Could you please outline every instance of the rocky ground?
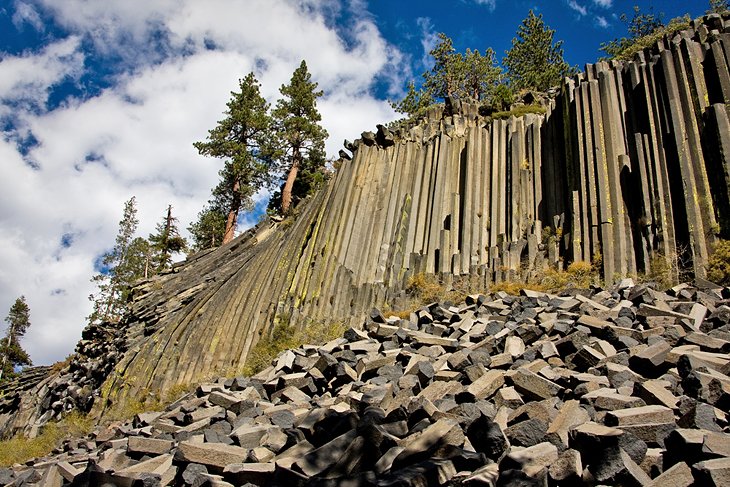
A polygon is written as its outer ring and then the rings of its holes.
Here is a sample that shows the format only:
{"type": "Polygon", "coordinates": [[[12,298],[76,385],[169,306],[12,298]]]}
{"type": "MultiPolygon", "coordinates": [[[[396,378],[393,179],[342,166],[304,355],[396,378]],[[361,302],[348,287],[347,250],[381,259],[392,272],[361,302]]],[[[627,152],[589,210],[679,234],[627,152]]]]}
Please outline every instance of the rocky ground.
{"type": "Polygon", "coordinates": [[[566,292],[559,296],[525,290],[522,296],[472,296],[459,306],[438,302],[419,309],[404,321],[373,309],[361,330],[351,329],[341,338],[319,347],[307,346],[282,353],[271,367],[251,378],[224,379],[202,385],[163,411],[143,413],[130,422],[99,429],[87,439],[69,441],[53,455],[0,471],[0,485],[191,485],[283,485],[422,486],[451,485],[730,485],[730,300],[730,291],[704,282],[678,286],[665,293],[626,280],[614,289],[566,292]]]}

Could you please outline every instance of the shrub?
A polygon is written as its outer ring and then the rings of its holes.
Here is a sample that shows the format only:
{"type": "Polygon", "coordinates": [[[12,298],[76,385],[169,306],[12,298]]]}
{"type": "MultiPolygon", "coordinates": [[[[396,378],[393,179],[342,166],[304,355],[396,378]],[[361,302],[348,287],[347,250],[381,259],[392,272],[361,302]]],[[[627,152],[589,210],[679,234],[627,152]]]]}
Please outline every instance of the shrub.
{"type": "Polygon", "coordinates": [[[435,275],[422,273],[418,273],[409,278],[406,288],[406,292],[413,297],[416,298],[423,304],[439,301],[446,292],[446,288],[438,279],[435,275]]]}
{"type": "Polygon", "coordinates": [[[708,279],[718,284],[725,286],[730,285],[730,240],[718,240],[713,246],[712,253],[708,261],[707,274],[708,279]]]}
{"type": "Polygon", "coordinates": [[[677,32],[689,28],[691,19],[686,15],[683,17],[678,17],[671,20],[668,25],[659,27],[649,34],[636,38],[627,38],[617,39],[601,45],[600,49],[608,54],[608,59],[614,59],[627,61],[632,59],[636,53],[653,46],[661,39],[665,36],[670,36],[677,32]]]}

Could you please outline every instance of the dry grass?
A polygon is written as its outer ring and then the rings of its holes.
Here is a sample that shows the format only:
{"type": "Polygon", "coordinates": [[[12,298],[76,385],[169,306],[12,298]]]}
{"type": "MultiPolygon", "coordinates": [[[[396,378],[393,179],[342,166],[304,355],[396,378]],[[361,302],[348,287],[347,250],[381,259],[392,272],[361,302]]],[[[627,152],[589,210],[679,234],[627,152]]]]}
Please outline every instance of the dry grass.
{"type": "Polygon", "coordinates": [[[387,313],[387,314],[391,316],[395,316],[401,319],[407,320],[410,319],[410,315],[418,308],[413,308],[415,309],[408,309],[397,311],[391,311],[387,313]]]}
{"type": "Polygon", "coordinates": [[[299,331],[289,325],[288,318],[284,320],[275,326],[270,337],[263,337],[251,350],[241,371],[243,375],[250,376],[255,374],[269,366],[274,359],[284,350],[297,348],[304,344],[319,345],[326,343],[331,340],[342,336],[348,327],[343,323],[326,323],[318,322],[309,324],[299,331]]]}
{"type": "Polygon", "coordinates": [[[56,373],[60,372],[69,366],[72,361],[77,355],[74,353],[68,355],[65,360],[57,362],[51,365],[51,373],[56,373]]]}
{"type": "Polygon", "coordinates": [[[61,444],[64,439],[87,436],[95,424],[90,418],[74,411],[59,422],[52,422],[43,427],[40,435],[33,439],[29,439],[19,436],[0,442],[0,467],[7,467],[17,463],[23,463],[31,459],[46,456],[61,444]]]}
{"type": "Polygon", "coordinates": [[[708,260],[707,275],[709,280],[719,285],[726,286],[730,285],[730,241],[726,240],[718,240],[713,246],[711,255],[708,260]]]}
{"type": "Polygon", "coordinates": [[[117,403],[104,413],[104,419],[108,421],[124,421],[132,419],[135,415],[150,411],[161,411],[184,395],[194,390],[196,386],[192,384],[187,383],[183,384],[177,384],[168,389],[161,394],[158,392],[153,393],[146,389],[141,392],[133,399],[128,400],[122,403],[117,403]]]}
{"type": "Polygon", "coordinates": [[[526,289],[545,292],[558,291],[567,287],[580,288],[587,288],[592,284],[599,282],[599,277],[595,266],[590,263],[582,261],[578,261],[570,264],[566,270],[559,270],[551,268],[544,272],[533,276],[525,282],[517,281],[504,281],[490,286],[489,292],[496,292],[503,291],[509,294],[515,295],[519,294],[521,290],[526,289]]]}

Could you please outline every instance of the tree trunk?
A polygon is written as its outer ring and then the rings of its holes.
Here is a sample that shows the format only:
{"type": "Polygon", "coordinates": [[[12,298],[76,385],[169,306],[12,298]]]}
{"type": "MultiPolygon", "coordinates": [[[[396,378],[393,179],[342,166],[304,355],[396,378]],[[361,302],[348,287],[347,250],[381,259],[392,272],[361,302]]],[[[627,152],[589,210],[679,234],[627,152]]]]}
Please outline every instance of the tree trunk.
{"type": "Polygon", "coordinates": [[[232,203],[227,218],[225,230],[222,242],[222,246],[233,240],[237,223],[237,219],[240,206],[240,184],[238,180],[236,180],[233,187],[232,203]]]}
{"type": "Polygon", "coordinates": [[[285,215],[289,212],[292,200],[292,195],[293,185],[296,179],[301,162],[301,155],[298,150],[295,150],[293,156],[293,162],[288,174],[284,187],[282,190],[281,214],[285,215]]]}

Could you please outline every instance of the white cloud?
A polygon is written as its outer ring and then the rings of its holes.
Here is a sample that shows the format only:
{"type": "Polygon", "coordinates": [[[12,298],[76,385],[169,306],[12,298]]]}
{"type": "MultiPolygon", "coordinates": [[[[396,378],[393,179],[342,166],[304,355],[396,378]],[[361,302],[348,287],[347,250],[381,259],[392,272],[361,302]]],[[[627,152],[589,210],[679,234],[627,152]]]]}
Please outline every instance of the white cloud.
{"type": "Polygon", "coordinates": [[[476,3],[480,5],[484,5],[488,7],[490,11],[494,11],[496,7],[496,0],[474,0],[475,2],[476,3]]]}
{"type": "Polygon", "coordinates": [[[76,35],[48,45],[40,53],[29,53],[19,56],[8,56],[0,61],[0,117],[7,116],[16,111],[20,104],[26,109],[42,107],[48,98],[50,88],[67,77],[74,78],[79,76],[83,67],[84,57],[79,50],[80,40],[76,35]]]}
{"type": "Polygon", "coordinates": [[[601,28],[608,28],[610,25],[608,21],[602,16],[596,16],[594,20],[595,20],[595,25],[601,28]]]}
{"type": "Polygon", "coordinates": [[[19,0],[14,3],[15,11],[11,19],[16,28],[23,30],[24,24],[28,24],[38,31],[43,31],[44,27],[38,11],[30,4],[19,0]]]}
{"type": "Polygon", "coordinates": [[[368,15],[353,16],[347,25],[337,25],[339,2],[265,0],[207,0],[143,0],[104,2],[37,0],[37,9],[71,32],[71,36],[46,46],[41,52],[0,60],[0,115],[11,116],[17,131],[4,133],[0,140],[3,175],[0,181],[0,311],[4,315],[17,297],[24,293],[30,306],[32,325],[23,342],[36,364],[60,360],[72,351],[89,312],[94,259],[113,245],[124,201],[136,194],[141,236],[150,234],[170,203],[182,230],[196,217],[217,181],[220,161],[199,156],[191,144],[203,139],[220,118],[231,90],[237,89],[237,80],[254,70],[262,84],[262,92],[273,104],[283,83],[287,83],[302,58],[326,95],[318,103],[328,132],[327,153],[336,154],[345,138],[352,140],[376,124],[396,118],[386,101],[374,98],[371,90],[376,77],[397,83],[406,71],[401,53],[386,42],[368,15]],[[60,82],[81,77],[87,45],[112,59],[122,57],[124,68],[111,87],[89,99],[71,99],[51,110],[47,107],[48,94],[60,82]],[[38,142],[21,153],[15,140],[30,134],[38,142]],[[64,234],[73,240],[70,246],[61,245],[64,234]],[[32,168],[27,161],[37,162],[39,169],[32,168]]]}
{"type": "Polygon", "coordinates": [[[579,14],[579,16],[585,16],[587,13],[587,9],[585,6],[578,4],[576,0],[569,0],[568,2],[568,6],[579,14]]]}
{"type": "Polygon", "coordinates": [[[423,53],[421,61],[422,65],[429,71],[433,66],[433,59],[430,55],[430,52],[435,48],[439,41],[437,32],[435,31],[434,26],[430,18],[426,17],[420,17],[416,19],[417,26],[421,29],[421,44],[423,49],[423,53]]]}
{"type": "Polygon", "coordinates": [[[613,0],[593,0],[594,4],[595,4],[600,7],[605,8],[611,8],[613,4],[613,0]]]}

